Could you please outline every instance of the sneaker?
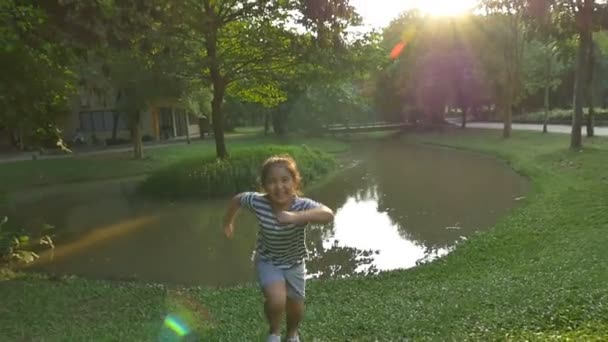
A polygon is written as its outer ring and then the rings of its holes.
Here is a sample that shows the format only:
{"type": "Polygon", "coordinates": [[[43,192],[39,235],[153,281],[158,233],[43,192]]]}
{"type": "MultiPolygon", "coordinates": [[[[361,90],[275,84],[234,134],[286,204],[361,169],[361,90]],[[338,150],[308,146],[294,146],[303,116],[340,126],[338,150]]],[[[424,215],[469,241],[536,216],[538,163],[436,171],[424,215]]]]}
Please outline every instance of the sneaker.
{"type": "Polygon", "coordinates": [[[300,340],[299,336],[296,335],[297,336],[289,338],[288,337],[287,342],[300,342],[300,340]]]}
{"type": "Polygon", "coordinates": [[[280,335],[277,335],[271,334],[269,335],[268,336],[266,342],[281,342],[281,338],[280,335]]]}

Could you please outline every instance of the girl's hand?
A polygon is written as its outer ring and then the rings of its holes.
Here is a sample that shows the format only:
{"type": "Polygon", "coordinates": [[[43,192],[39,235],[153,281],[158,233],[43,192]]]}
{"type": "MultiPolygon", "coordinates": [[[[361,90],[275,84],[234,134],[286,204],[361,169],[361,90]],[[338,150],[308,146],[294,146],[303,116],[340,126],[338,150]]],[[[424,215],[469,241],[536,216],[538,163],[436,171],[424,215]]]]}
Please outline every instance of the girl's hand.
{"type": "Polygon", "coordinates": [[[225,236],[229,239],[233,239],[232,238],[234,234],[234,229],[233,224],[226,224],[224,227],[224,232],[225,236]]]}
{"type": "Polygon", "coordinates": [[[276,214],[277,221],[281,224],[293,224],[298,223],[298,217],[299,217],[298,213],[291,212],[287,211],[282,211],[276,214]]]}

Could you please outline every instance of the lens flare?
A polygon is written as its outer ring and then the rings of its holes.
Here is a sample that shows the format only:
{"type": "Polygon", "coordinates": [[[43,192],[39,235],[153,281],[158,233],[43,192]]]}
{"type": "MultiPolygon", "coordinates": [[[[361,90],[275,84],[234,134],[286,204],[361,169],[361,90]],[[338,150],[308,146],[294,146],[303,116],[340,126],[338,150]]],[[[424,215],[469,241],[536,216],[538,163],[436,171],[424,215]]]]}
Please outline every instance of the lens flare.
{"type": "Polygon", "coordinates": [[[406,45],[406,43],[401,41],[395,45],[390,54],[390,58],[394,60],[401,54],[406,45]]]}
{"type": "Polygon", "coordinates": [[[164,320],[164,330],[159,341],[165,342],[174,341],[181,341],[191,333],[191,330],[185,322],[177,316],[172,314],[168,314],[164,320]]]}
{"type": "Polygon", "coordinates": [[[395,45],[391,51],[390,56],[391,59],[394,60],[398,58],[401,54],[407,45],[414,39],[416,32],[416,28],[414,27],[410,27],[404,31],[401,36],[401,40],[395,45]]]}

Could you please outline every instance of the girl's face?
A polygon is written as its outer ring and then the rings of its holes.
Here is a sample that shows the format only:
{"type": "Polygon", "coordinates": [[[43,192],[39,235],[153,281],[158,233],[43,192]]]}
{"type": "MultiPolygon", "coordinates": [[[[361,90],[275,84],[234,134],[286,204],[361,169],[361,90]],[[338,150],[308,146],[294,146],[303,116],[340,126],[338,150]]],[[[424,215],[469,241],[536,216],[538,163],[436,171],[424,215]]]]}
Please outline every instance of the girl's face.
{"type": "Polygon", "coordinates": [[[284,165],[274,165],[269,170],[264,186],[265,191],[269,196],[272,202],[277,205],[286,205],[290,204],[294,197],[295,191],[295,186],[293,177],[284,165]]]}

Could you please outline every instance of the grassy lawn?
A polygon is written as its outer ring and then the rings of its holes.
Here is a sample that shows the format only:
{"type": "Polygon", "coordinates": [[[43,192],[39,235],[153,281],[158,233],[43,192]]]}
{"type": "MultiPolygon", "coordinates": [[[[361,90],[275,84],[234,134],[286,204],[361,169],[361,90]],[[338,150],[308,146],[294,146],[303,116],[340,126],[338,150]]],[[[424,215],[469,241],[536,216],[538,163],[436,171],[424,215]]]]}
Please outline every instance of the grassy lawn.
{"type": "MultiPolygon", "coordinates": [[[[465,131],[438,135],[408,136],[404,140],[479,151],[504,158],[517,170],[530,177],[535,186],[524,205],[501,220],[490,230],[472,237],[443,259],[411,270],[390,272],[374,277],[309,283],[306,319],[301,332],[305,340],[367,341],[408,339],[423,340],[569,340],[600,341],[608,339],[608,177],[608,139],[585,140],[587,148],[580,152],[567,151],[569,137],[564,135],[543,135],[533,132],[515,132],[512,139],[504,141],[494,132],[465,131]]],[[[183,289],[137,283],[119,283],[69,278],[58,280],[33,279],[29,276],[0,283],[0,340],[69,341],[100,340],[151,341],[159,336],[163,318],[169,312],[177,313],[202,335],[203,341],[251,341],[261,339],[265,330],[259,290],[254,286],[220,289],[191,288],[183,289]]]]}
{"type": "MultiPolygon", "coordinates": [[[[112,153],[56,159],[31,160],[0,164],[0,191],[10,192],[21,189],[43,185],[134,176],[146,174],[177,162],[199,156],[203,158],[215,154],[215,145],[213,139],[195,140],[190,146],[185,143],[153,148],[144,151],[145,159],[140,161],[133,160],[131,152],[112,153]]],[[[227,135],[227,144],[229,151],[243,147],[250,147],[260,144],[301,145],[303,144],[332,153],[344,151],[349,146],[334,139],[312,138],[279,138],[272,135],[267,137],[260,135],[257,129],[250,129],[227,135]]]]}

